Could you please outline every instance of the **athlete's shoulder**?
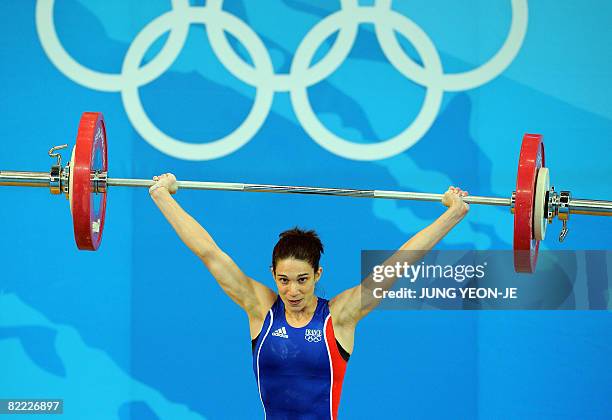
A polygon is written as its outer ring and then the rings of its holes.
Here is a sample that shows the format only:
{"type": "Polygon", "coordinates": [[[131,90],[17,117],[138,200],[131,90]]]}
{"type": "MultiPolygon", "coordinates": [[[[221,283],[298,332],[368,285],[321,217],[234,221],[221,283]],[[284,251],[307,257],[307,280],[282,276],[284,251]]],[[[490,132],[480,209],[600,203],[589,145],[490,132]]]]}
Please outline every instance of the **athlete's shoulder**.
{"type": "Polygon", "coordinates": [[[327,299],[317,296],[318,301],[317,304],[317,311],[321,316],[326,317],[330,312],[330,301],[327,299]]]}
{"type": "Polygon", "coordinates": [[[284,311],[284,305],[282,301],[282,299],[280,299],[280,295],[277,294],[275,301],[269,309],[275,314],[279,311],[284,311]]]}

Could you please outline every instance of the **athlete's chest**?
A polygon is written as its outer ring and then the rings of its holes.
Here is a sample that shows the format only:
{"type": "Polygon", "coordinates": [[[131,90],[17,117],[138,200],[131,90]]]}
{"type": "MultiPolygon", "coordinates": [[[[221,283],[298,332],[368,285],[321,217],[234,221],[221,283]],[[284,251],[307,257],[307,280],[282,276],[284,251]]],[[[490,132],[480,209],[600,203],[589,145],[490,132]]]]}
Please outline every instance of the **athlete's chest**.
{"type": "Polygon", "coordinates": [[[323,322],[312,322],[303,328],[293,328],[285,322],[278,322],[273,324],[268,335],[262,344],[259,357],[260,361],[260,368],[288,375],[324,376],[329,374],[329,356],[325,336],[323,322]]]}

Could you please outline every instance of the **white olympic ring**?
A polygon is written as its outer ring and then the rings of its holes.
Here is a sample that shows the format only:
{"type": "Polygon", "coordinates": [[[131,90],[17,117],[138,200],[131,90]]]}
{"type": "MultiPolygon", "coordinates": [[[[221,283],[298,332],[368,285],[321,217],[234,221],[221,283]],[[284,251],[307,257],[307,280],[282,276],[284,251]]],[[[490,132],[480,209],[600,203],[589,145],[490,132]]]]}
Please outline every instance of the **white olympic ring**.
{"type": "MultiPolygon", "coordinates": [[[[139,84],[135,82],[123,88],[122,97],[125,108],[129,118],[141,136],[159,150],[171,156],[188,160],[213,159],[225,156],[240,148],[252,138],[263,124],[269,112],[273,100],[274,92],[270,86],[261,86],[256,92],[254,105],[246,119],[236,130],[222,139],[198,144],[187,143],[175,139],[164,133],[155,126],[148,117],[141,103],[138,91],[139,84]]],[[[258,43],[255,33],[249,30],[245,23],[234,16],[223,11],[200,7],[192,11],[187,18],[189,22],[197,21],[211,26],[222,25],[239,39],[248,40],[245,44],[253,57],[256,66],[264,68],[267,73],[271,75],[274,71],[271,61],[266,53],[263,43],[258,43]]],[[[159,17],[141,31],[128,49],[122,68],[123,74],[137,74],[139,64],[153,41],[157,39],[168,29],[171,24],[172,15],[168,13],[159,17]],[[158,20],[160,24],[154,25],[158,20]]]]}
{"type": "MultiPolygon", "coordinates": [[[[358,160],[373,160],[382,159],[393,156],[406,150],[422,137],[435,119],[441,103],[443,92],[440,87],[427,87],[424,104],[414,122],[400,134],[393,138],[382,142],[361,144],[345,140],[334,134],[319,121],[310,105],[305,86],[300,86],[291,90],[291,98],[294,109],[302,112],[296,112],[297,118],[310,136],[320,145],[333,153],[348,158],[358,160]]],[[[390,24],[399,30],[402,34],[412,41],[423,60],[424,67],[435,73],[442,74],[442,67],[436,50],[433,44],[419,27],[403,16],[395,12],[388,10],[360,8],[352,11],[350,18],[355,19],[360,23],[371,22],[377,25],[385,25],[390,24]]],[[[346,12],[341,11],[333,14],[324,19],[310,31],[298,48],[291,69],[297,69],[298,74],[306,70],[319,45],[334,32],[335,20],[349,17],[346,12]],[[311,36],[315,41],[308,42],[311,36]]]]}
{"type": "Polygon", "coordinates": [[[120,92],[129,120],[144,140],[168,155],[185,160],[208,160],[223,157],[241,148],[255,136],[267,118],[276,92],[289,92],[295,116],[304,129],[320,146],[337,155],[353,160],[377,160],[394,156],[410,148],[428,131],[438,114],[444,92],[467,90],[483,85],[496,77],[508,67],[520,50],[526,33],[528,17],[527,0],[511,0],[512,20],[505,43],[489,61],[474,69],[459,73],[444,73],[439,55],[432,41],[419,26],[408,18],[392,10],[392,0],[376,0],[373,6],[360,6],[357,0],[340,0],[340,10],[324,18],[310,30],[298,46],[288,74],[279,74],[274,71],[271,58],[261,38],[242,20],[223,10],[223,0],[208,0],[205,6],[190,6],[189,0],[171,0],[171,10],[154,19],[139,32],[126,52],[120,73],[104,73],[87,68],[76,61],[63,47],[56,32],[53,14],[55,0],[38,0],[36,6],[36,26],[43,49],[53,64],[70,79],[86,87],[102,91],[120,92]],[[373,143],[357,143],[337,136],[322,124],[311,107],[307,91],[309,87],[327,78],[346,60],[353,46],[361,23],[372,23],[383,52],[393,67],[403,75],[426,89],[422,107],[415,119],[407,128],[393,138],[373,143]],[[234,131],[222,138],[197,144],[176,139],[159,130],[148,117],[140,99],[139,88],[154,80],[170,68],[182,50],[192,23],[205,23],[211,48],[219,61],[233,76],[256,89],[253,107],[244,121],[234,131]],[[403,51],[395,34],[396,30],[411,42],[422,60],[422,65],[415,62],[403,51]],[[166,32],[170,35],[157,55],[141,67],[143,57],[152,44],[166,32]],[[244,61],[231,46],[226,35],[227,30],[245,47],[253,62],[253,66],[244,61]],[[312,59],[322,43],[336,32],[338,36],[324,57],[312,65],[312,59]]]}

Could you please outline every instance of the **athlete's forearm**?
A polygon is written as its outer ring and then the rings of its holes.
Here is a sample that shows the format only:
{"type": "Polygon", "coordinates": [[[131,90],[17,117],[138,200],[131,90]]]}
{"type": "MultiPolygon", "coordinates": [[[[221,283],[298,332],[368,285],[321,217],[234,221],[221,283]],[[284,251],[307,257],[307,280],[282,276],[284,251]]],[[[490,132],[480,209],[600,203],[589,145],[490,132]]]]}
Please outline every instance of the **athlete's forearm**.
{"type": "Polygon", "coordinates": [[[441,239],[449,233],[451,229],[461,221],[468,212],[462,207],[450,207],[439,217],[435,221],[412,237],[400,247],[400,251],[415,251],[415,257],[419,259],[435,246],[441,239]]]}
{"type": "MultiPolygon", "coordinates": [[[[381,265],[386,268],[404,264],[413,265],[419,261],[456,225],[466,216],[469,207],[460,199],[468,194],[452,186],[444,196],[442,203],[450,207],[432,223],[409,239],[381,265]]],[[[331,305],[340,315],[336,317],[339,324],[348,325],[353,328],[356,323],[381,303],[380,292],[391,289],[396,281],[397,277],[385,275],[382,280],[372,272],[362,280],[359,285],[342,293],[331,301],[331,305]]]]}
{"type": "Polygon", "coordinates": [[[152,199],[173,228],[179,237],[191,251],[201,258],[203,258],[209,253],[217,248],[217,246],[210,234],[191,216],[176,202],[166,188],[157,188],[151,194],[152,199]]]}
{"type": "MultiPolygon", "coordinates": [[[[399,262],[400,263],[414,264],[418,262],[456,225],[464,218],[467,212],[464,207],[450,207],[437,219],[431,224],[417,233],[401,246],[397,251],[382,264],[386,266],[392,266],[399,262]]],[[[371,274],[362,281],[361,285],[369,290],[376,288],[389,289],[394,285],[396,278],[389,278],[383,283],[374,282],[371,274]]],[[[376,304],[380,302],[370,302],[376,304]]]]}

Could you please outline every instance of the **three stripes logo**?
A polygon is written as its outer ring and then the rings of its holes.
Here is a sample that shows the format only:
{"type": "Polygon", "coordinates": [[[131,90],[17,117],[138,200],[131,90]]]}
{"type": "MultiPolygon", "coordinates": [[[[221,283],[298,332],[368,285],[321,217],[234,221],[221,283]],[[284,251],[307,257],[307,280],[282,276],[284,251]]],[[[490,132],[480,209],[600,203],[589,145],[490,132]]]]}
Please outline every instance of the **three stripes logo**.
{"type": "Polygon", "coordinates": [[[281,327],[273,332],[272,335],[275,336],[284,338],[288,338],[287,332],[285,327],[281,327]]]}

